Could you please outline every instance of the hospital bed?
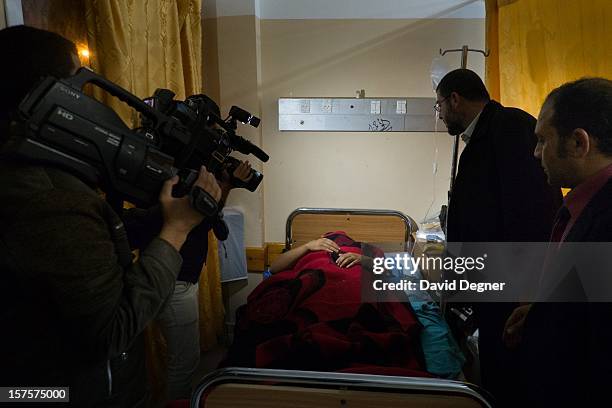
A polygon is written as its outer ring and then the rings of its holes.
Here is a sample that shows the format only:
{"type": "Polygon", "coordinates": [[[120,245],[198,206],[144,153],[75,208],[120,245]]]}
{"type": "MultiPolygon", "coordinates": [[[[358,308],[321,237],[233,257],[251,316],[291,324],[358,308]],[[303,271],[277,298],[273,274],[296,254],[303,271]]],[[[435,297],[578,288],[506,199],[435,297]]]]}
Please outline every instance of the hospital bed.
{"type": "MultiPolygon", "coordinates": [[[[303,208],[297,208],[287,217],[285,232],[285,251],[318,238],[325,232],[338,230],[346,232],[349,236],[357,241],[371,243],[384,250],[385,256],[393,258],[397,254],[407,253],[411,256],[419,256],[424,253],[436,255],[437,251],[430,251],[428,242],[418,246],[416,238],[419,227],[415,220],[399,211],[383,209],[304,208],[303,208]]],[[[463,375],[458,367],[466,362],[442,316],[442,312],[438,304],[427,291],[413,291],[408,294],[409,301],[423,326],[421,342],[429,372],[441,377],[455,379],[463,375]]],[[[418,283],[423,277],[424,272],[430,274],[427,279],[435,279],[436,271],[418,271],[410,278],[418,283]]],[[[398,276],[400,271],[391,271],[398,276]]],[[[432,295],[437,299],[436,294],[432,295]]]]}
{"type": "MultiPolygon", "coordinates": [[[[202,380],[192,400],[192,406],[227,407],[231,406],[278,407],[372,406],[377,407],[411,406],[436,407],[490,407],[490,400],[476,387],[465,383],[444,379],[330,372],[227,367],[216,371],[202,380]]],[[[285,248],[289,249],[318,238],[324,233],[330,231],[343,231],[356,241],[373,243],[383,246],[383,250],[391,255],[400,252],[412,253],[418,226],[414,220],[398,211],[388,210],[341,209],[321,208],[298,208],[289,215],[286,225],[285,248]]],[[[424,293],[420,293],[412,304],[415,312],[422,311],[424,315],[416,314],[424,325],[422,338],[424,350],[427,343],[427,336],[434,336],[433,342],[429,342],[430,349],[441,341],[446,342],[446,335],[440,335],[439,326],[444,321],[431,318],[437,314],[435,303],[424,293]]],[[[439,366],[439,356],[434,356],[426,362],[433,362],[439,366]]],[[[442,359],[449,359],[447,352],[442,359]]],[[[427,370],[439,376],[434,370],[427,370]]]]}

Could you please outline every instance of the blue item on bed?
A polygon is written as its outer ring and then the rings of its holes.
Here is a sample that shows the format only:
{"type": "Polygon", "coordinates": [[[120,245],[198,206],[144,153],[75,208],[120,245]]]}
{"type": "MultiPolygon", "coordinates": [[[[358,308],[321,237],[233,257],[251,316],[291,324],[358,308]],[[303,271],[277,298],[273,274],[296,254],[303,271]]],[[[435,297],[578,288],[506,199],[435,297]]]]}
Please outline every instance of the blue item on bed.
{"type": "MultiPolygon", "coordinates": [[[[458,377],[465,362],[465,358],[454,339],[446,322],[443,318],[438,304],[434,302],[430,294],[424,290],[413,290],[406,293],[419,321],[424,326],[421,335],[421,342],[428,372],[441,377],[453,379],[458,377]]],[[[422,279],[421,271],[417,270],[412,274],[404,275],[400,270],[391,270],[394,276],[416,282],[416,288],[420,287],[418,282],[422,279]]],[[[401,251],[391,253],[385,253],[386,257],[394,257],[398,254],[403,255],[401,251]]]]}

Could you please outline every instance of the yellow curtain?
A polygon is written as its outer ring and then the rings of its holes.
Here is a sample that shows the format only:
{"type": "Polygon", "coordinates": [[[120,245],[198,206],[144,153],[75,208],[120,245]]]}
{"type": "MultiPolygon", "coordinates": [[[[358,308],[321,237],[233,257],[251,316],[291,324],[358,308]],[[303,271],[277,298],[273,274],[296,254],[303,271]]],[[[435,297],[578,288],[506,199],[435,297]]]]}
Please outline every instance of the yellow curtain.
{"type": "MultiPolygon", "coordinates": [[[[178,99],[183,99],[188,95],[201,92],[201,0],[180,0],[176,1],[162,0],[151,1],[129,0],[109,0],[105,1],[87,0],[85,9],[92,69],[138,96],[142,98],[152,95],[156,88],[167,88],[176,93],[178,99]]],[[[96,96],[115,109],[129,126],[136,125],[138,118],[134,111],[118,100],[105,93],[97,92],[96,96]]]]}
{"type": "Polygon", "coordinates": [[[217,337],[223,333],[224,311],[220,280],[221,280],[219,255],[218,248],[218,241],[214,235],[213,231],[209,231],[209,244],[207,258],[207,263],[204,268],[200,280],[199,291],[200,342],[202,351],[208,350],[217,344],[217,337]]]}
{"type": "MultiPolygon", "coordinates": [[[[92,69],[141,98],[152,95],[156,88],[167,88],[175,92],[177,100],[202,92],[201,0],[151,0],[147,1],[133,0],[86,0],[85,7],[88,43],[92,69]]],[[[200,279],[200,308],[201,350],[208,350],[216,344],[218,335],[222,333],[224,315],[216,239],[210,234],[207,265],[203,269],[200,279]]],[[[161,387],[164,350],[159,330],[148,328],[148,343],[149,367],[152,372],[154,388],[161,387]]],[[[137,126],[138,116],[134,110],[110,95],[96,90],[96,96],[116,110],[129,127],[137,126]]]]}
{"type": "MultiPolygon", "coordinates": [[[[612,19],[612,0],[486,0],[486,47],[491,51],[486,61],[486,83],[492,97],[507,106],[519,107],[537,117],[542,103],[549,92],[563,83],[587,76],[597,76],[612,78],[612,29],[609,23],[612,19]]],[[[562,189],[564,196],[570,190],[562,189]]]]}
{"type": "Polygon", "coordinates": [[[485,79],[487,90],[489,91],[491,98],[500,101],[500,74],[499,69],[498,24],[498,15],[497,0],[486,0],[485,7],[486,12],[485,29],[485,49],[489,52],[489,56],[485,60],[485,79]]]}
{"type": "Polygon", "coordinates": [[[612,78],[612,25],[612,2],[608,0],[486,0],[487,21],[486,28],[487,47],[491,50],[491,54],[486,60],[487,86],[491,89],[499,89],[499,99],[502,104],[522,108],[536,117],[545,97],[552,89],[566,82],[585,76],[599,76],[612,78]]]}

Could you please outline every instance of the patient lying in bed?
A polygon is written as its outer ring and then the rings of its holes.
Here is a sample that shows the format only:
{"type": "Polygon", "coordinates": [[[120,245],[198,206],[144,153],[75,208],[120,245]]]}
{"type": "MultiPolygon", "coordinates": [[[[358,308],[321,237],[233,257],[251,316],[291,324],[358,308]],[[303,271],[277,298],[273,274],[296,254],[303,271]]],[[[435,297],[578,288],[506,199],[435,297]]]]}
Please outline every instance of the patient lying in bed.
{"type": "Polygon", "coordinates": [[[274,275],[260,284],[249,296],[247,303],[238,310],[234,342],[223,365],[232,366],[347,372],[412,376],[427,376],[419,335],[422,328],[409,302],[361,303],[362,278],[370,279],[366,272],[362,273],[361,263],[367,263],[362,253],[361,245],[341,232],[327,234],[322,238],[283,254],[271,267],[274,275]]]}
{"type": "MultiPolygon", "coordinates": [[[[270,264],[270,272],[274,274],[285,270],[293,268],[298,260],[305,255],[311,252],[320,251],[328,252],[331,256],[333,261],[340,267],[344,267],[349,268],[353,266],[361,264],[362,253],[359,245],[359,251],[354,252],[350,251],[346,252],[333,240],[323,235],[321,238],[309,242],[296,248],[294,248],[282,254],[270,264]]],[[[338,238],[342,234],[334,234],[338,238]]]]}

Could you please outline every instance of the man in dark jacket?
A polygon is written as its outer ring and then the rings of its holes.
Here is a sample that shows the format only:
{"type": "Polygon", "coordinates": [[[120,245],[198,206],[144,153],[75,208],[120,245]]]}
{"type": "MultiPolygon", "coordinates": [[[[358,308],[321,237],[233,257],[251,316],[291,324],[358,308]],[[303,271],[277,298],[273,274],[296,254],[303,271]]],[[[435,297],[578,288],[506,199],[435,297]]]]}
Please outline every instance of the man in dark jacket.
{"type": "Polygon", "coordinates": [[[531,306],[517,310],[514,317],[525,316],[521,344],[524,355],[521,373],[522,389],[528,391],[523,406],[557,407],[570,406],[595,406],[608,399],[609,382],[612,377],[612,296],[610,260],[612,229],[612,81],[600,78],[588,78],[565,84],[551,92],[542,106],[536,128],[538,143],[534,154],[541,162],[551,185],[573,189],[565,198],[563,207],[559,210],[551,236],[550,264],[555,265],[554,258],[561,259],[556,268],[546,268],[542,279],[543,297],[531,306]]]}
{"type": "MultiPolygon", "coordinates": [[[[191,207],[187,198],[173,198],[171,193],[176,177],[164,183],[160,196],[164,222],[159,234],[141,253],[138,261],[133,262],[124,227],[118,216],[93,188],[63,169],[23,162],[10,155],[11,145],[20,135],[6,133],[18,104],[32,86],[42,77],[53,75],[59,78],[71,75],[77,68],[76,47],[70,42],[57,34],[21,26],[0,30],[0,52],[5,58],[1,64],[0,89],[2,126],[0,136],[0,268],[2,275],[0,302],[0,324],[3,328],[0,356],[0,386],[70,386],[70,402],[76,406],[142,406],[146,404],[143,329],[154,318],[173,289],[182,262],[179,251],[191,229],[202,221],[203,216],[191,207]]],[[[213,176],[202,169],[196,183],[216,200],[220,198],[220,189],[213,176]]]]}
{"type": "MultiPolygon", "coordinates": [[[[561,199],[560,190],[549,187],[541,167],[532,155],[537,141],[534,135],[535,118],[520,109],[504,107],[491,99],[481,79],[472,70],[458,69],[447,74],[440,82],[436,90],[437,100],[436,108],[451,135],[460,135],[466,144],[460,158],[457,175],[452,190],[448,215],[447,242],[544,242],[548,240],[553,218],[561,199]]],[[[516,383],[518,364],[513,352],[504,346],[502,336],[505,321],[517,305],[506,303],[478,303],[473,305],[479,332],[479,353],[482,385],[495,396],[500,406],[512,406],[514,392],[509,384],[516,383]]]]}

